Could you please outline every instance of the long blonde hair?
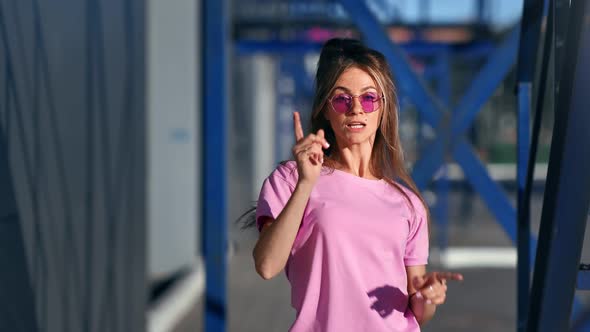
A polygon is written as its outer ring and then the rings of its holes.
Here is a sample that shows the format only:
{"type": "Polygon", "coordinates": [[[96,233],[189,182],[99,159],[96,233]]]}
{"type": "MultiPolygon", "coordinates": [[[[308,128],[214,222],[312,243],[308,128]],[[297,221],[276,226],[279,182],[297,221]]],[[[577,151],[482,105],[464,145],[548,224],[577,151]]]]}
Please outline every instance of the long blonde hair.
{"type": "Polygon", "coordinates": [[[330,148],[326,152],[324,165],[330,168],[335,168],[334,153],[337,146],[335,135],[323,112],[330,112],[328,100],[338,79],[343,72],[352,67],[356,67],[368,73],[376,83],[379,90],[383,93],[384,99],[381,103],[382,110],[380,124],[377,130],[371,155],[370,168],[372,174],[386,181],[400,192],[413,208],[412,201],[400,186],[400,182],[418,197],[428,214],[428,209],[414,182],[405,167],[404,158],[398,127],[399,122],[397,94],[390,68],[383,54],[367,47],[358,40],[335,38],[327,41],[323,46],[318,63],[315,81],[315,92],[311,120],[311,132],[316,132],[320,129],[324,130],[326,138],[330,144],[330,148]]]}
{"type": "MultiPolygon", "coordinates": [[[[390,68],[384,56],[379,52],[364,46],[359,40],[334,38],[326,42],[322,49],[318,64],[315,81],[315,91],[311,121],[311,128],[314,133],[323,128],[330,147],[325,151],[324,166],[334,169],[335,162],[333,153],[337,144],[334,133],[323,112],[330,111],[328,100],[338,79],[343,72],[352,67],[356,67],[368,73],[376,83],[379,89],[385,95],[382,104],[381,121],[375,137],[371,158],[370,167],[372,174],[384,180],[400,192],[414,210],[414,203],[399,183],[409,189],[421,202],[429,219],[428,209],[414,182],[405,167],[403,152],[398,130],[398,108],[397,95],[390,68]]],[[[245,220],[243,228],[253,227],[256,223],[255,214],[256,207],[254,206],[239,217],[236,221],[245,220]]]]}

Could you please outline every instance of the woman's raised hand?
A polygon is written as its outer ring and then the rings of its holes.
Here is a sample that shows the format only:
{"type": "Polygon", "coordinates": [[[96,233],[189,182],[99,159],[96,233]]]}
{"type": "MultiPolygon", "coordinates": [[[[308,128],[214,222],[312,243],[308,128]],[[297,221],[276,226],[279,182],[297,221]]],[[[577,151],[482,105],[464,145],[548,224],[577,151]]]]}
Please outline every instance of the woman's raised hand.
{"type": "Polygon", "coordinates": [[[431,272],[421,277],[415,277],[413,281],[413,285],[418,292],[419,296],[422,296],[426,301],[428,303],[439,305],[444,303],[446,299],[447,284],[447,280],[463,281],[463,275],[458,273],[446,272],[431,272]]]}
{"type": "Polygon", "coordinates": [[[293,115],[295,138],[296,142],[292,150],[295,159],[297,163],[299,178],[299,183],[307,183],[312,185],[316,182],[322,167],[324,155],[323,149],[326,149],[330,146],[324,136],[324,132],[321,128],[316,134],[312,133],[304,137],[303,130],[301,124],[299,112],[294,112],[293,115]]]}

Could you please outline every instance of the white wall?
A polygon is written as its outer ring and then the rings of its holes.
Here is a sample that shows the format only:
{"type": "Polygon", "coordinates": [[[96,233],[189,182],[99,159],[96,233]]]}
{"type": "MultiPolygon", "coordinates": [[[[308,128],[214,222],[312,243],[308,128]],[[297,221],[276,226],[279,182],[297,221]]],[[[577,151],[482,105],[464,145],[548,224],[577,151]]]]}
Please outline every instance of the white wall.
{"type": "Polygon", "coordinates": [[[276,65],[274,60],[270,56],[256,55],[251,58],[252,72],[252,82],[254,98],[252,100],[253,122],[252,138],[253,146],[253,172],[254,172],[252,185],[253,191],[252,196],[252,200],[256,200],[262,183],[276,165],[274,153],[275,147],[275,127],[276,101],[276,65]]]}
{"type": "Polygon", "coordinates": [[[193,264],[199,245],[199,231],[200,219],[198,165],[199,142],[197,113],[200,109],[199,82],[200,73],[199,30],[199,1],[191,0],[179,0],[171,1],[149,0],[147,15],[147,54],[148,162],[148,271],[150,279],[162,277],[184,265],[193,264]]]}

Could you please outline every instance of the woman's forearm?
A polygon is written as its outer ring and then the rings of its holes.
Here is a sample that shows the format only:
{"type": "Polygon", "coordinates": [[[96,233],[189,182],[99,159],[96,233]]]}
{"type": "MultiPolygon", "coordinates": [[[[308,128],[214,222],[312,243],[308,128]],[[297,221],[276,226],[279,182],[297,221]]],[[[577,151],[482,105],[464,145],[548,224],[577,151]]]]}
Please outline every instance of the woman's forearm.
{"type": "Polygon", "coordinates": [[[435,313],[436,309],[436,304],[426,303],[426,299],[423,298],[419,292],[418,292],[410,297],[410,308],[414,314],[419,324],[422,325],[426,323],[431,320],[435,313]]]}
{"type": "Polygon", "coordinates": [[[261,233],[253,252],[256,270],[265,279],[269,279],[275,276],[283,270],[289,257],[291,249],[301,224],[305,208],[309,199],[313,186],[312,184],[298,183],[293,193],[284,208],[275,221],[265,228],[261,233]]]}

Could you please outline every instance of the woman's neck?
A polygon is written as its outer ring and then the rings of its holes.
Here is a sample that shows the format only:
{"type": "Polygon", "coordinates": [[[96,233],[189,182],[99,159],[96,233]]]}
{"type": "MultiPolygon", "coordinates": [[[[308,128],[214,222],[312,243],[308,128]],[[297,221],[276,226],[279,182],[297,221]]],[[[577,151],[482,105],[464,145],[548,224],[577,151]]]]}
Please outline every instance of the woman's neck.
{"type": "Polygon", "coordinates": [[[371,171],[371,150],[359,148],[349,148],[339,149],[332,159],[334,160],[336,169],[364,178],[374,179],[377,178],[371,171]]]}

